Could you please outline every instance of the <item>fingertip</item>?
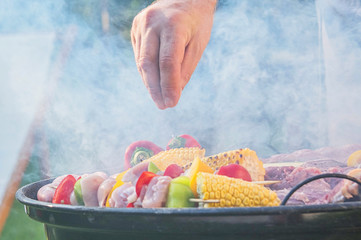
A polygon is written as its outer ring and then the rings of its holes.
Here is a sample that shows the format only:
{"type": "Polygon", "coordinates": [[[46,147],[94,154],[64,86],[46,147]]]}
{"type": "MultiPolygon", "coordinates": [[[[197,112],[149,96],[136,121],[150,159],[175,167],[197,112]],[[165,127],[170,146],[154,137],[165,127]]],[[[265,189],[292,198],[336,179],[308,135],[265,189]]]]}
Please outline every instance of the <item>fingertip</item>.
{"type": "Polygon", "coordinates": [[[163,101],[159,101],[161,102],[156,102],[157,107],[162,110],[166,109],[167,108],[163,101]]]}
{"type": "Polygon", "coordinates": [[[166,97],[164,100],[166,106],[168,107],[172,107],[176,106],[177,102],[177,100],[174,100],[176,99],[166,97]]]}
{"type": "Polygon", "coordinates": [[[178,103],[181,94],[181,90],[177,91],[178,90],[175,90],[171,91],[167,91],[163,93],[164,98],[164,102],[165,106],[171,108],[171,107],[175,107],[178,103]]]}
{"type": "Polygon", "coordinates": [[[162,92],[161,94],[160,89],[156,88],[149,88],[147,85],[147,88],[151,97],[153,101],[156,105],[158,108],[162,110],[167,108],[162,97],[162,92]]]}

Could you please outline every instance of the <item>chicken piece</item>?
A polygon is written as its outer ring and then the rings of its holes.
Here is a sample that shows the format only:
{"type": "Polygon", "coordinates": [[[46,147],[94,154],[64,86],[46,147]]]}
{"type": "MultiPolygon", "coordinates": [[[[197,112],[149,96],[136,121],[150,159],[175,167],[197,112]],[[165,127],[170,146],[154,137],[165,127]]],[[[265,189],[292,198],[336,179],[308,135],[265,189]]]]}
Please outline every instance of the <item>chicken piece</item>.
{"type": "Polygon", "coordinates": [[[158,177],[153,177],[148,186],[144,198],[142,202],[142,207],[145,208],[156,208],[163,207],[167,201],[167,197],[169,185],[172,179],[171,177],[167,176],[156,176],[158,177]]]}
{"type": "Polygon", "coordinates": [[[133,203],[135,209],[136,208],[142,208],[142,203],[146,193],[148,186],[146,185],[147,186],[143,186],[139,195],[138,197],[135,192],[134,194],[133,194],[128,197],[128,201],[129,203],[133,203]],[[135,202],[134,200],[135,198],[135,202]]]}
{"type": "Polygon", "coordinates": [[[115,189],[109,199],[109,203],[110,207],[117,208],[125,208],[128,204],[128,197],[133,194],[135,193],[135,187],[130,183],[124,183],[123,185],[115,189]]]}
{"type": "Polygon", "coordinates": [[[98,189],[97,194],[98,199],[99,207],[103,207],[105,206],[108,195],[116,182],[116,175],[113,175],[101,183],[98,189]]]}
{"type": "Polygon", "coordinates": [[[46,185],[45,185],[40,188],[37,193],[37,199],[40,201],[48,202],[52,202],[53,197],[55,193],[56,187],[51,183],[46,185]]]}
{"type": "MultiPolygon", "coordinates": [[[[63,175],[54,179],[53,182],[45,185],[40,188],[37,193],[37,199],[40,201],[48,202],[52,202],[53,197],[56,189],[60,183],[67,175],[63,175]]],[[[80,176],[73,174],[73,175],[76,179],[80,176]]]]}
{"type": "Polygon", "coordinates": [[[106,180],[108,176],[103,172],[95,172],[84,177],[82,176],[80,184],[81,184],[82,194],[85,207],[86,206],[90,207],[94,207],[99,205],[98,196],[97,192],[100,185],[106,180]]]}
{"type": "Polygon", "coordinates": [[[143,162],[139,164],[138,164],[130,169],[126,172],[122,179],[123,182],[130,182],[135,186],[137,181],[140,176],[144,171],[148,171],[148,168],[149,162],[143,162]]]}
{"type": "Polygon", "coordinates": [[[70,196],[70,204],[74,206],[78,206],[79,204],[76,198],[74,191],[73,190],[70,196]]]}

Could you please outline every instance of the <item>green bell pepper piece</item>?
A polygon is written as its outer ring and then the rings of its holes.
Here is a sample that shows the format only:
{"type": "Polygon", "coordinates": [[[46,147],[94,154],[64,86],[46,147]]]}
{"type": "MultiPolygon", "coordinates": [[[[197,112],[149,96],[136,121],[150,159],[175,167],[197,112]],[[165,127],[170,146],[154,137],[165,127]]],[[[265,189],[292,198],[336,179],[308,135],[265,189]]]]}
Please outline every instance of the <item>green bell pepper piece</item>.
{"type": "Polygon", "coordinates": [[[152,172],[156,174],[161,170],[152,162],[149,162],[148,169],[149,172],[152,172]]]}
{"type": "Polygon", "coordinates": [[[84,205],[83,197],[82,192],[81,185],[80,181],[82,180],[81,179],[77,180],[74,186],[74,193],[77,201],[79,205],[84,205]]]}
{"type": "Polygon", "coordinates": [[[174,178],[171,182],[169,187],[166,205],[166,207],[171,208],[173,208],[194,207],[195,203],[189,201],[190,198],[194,198],[193,192],[191,191],[189,183],[189,178],[185,176],[179,176],[181,177],[174,178]]]}

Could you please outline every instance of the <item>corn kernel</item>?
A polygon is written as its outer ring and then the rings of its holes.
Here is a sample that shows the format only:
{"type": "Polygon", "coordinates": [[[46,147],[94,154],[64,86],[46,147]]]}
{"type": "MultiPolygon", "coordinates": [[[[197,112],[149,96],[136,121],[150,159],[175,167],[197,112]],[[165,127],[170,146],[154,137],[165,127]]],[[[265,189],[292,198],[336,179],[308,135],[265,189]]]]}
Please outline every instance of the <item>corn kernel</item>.
{"type": "Polygon", "coordinates": [[[203,196],[203,199],[208,200],[209,198],[209,192],[205,192],[203,196]]]}
{"type": "Polygon", "coordinates": [[[225,199],[226,198],[228,200],[230,200],[232,197],[230,193],[226,193],[225,199]]]}
{"type": "Polygon", "coordinates": [[[212,191],[209,195],[210,199],[215,199],[215,193],[213,192],[212,191]]]}
{"type": "Polygon", "coordinates": [[[236,189],[234,190],[234,194],[237,198],[238,197],[240,196],[240,192],[236,189]]]}
{"type": "Polygon", "coordinates": [[[232,196],[234,193],[234,185],[232,184],[229,189],[229,192],[232,196]]]}
{"type": "Polygon", "coordinates": [[[227,191],[223,190],[221,192],[221,198],[225,198],[226,192],[227,191]]]}
{"type": "Polygon", "coordinates": [[[217,191],[216,194],[216,199],[220,199],[221,198],[221,194],[220,191],[217,191]]]}
{"type": "Polygon", "coordinates": [[[248,195],[249,193],[249,189],[248,188],[244,188],[243,191],[244,195],[248,195]]]}
{"type": "Polygon", "coordinates": [[[249,198],[247,197],[246,196],[243,200],[243,204],[246,206],[250,205],[249,204],[249,198]]]}
{"type": "Polygon", "coordinates": [[[240,199],[244,199],[245,197],[245,196],[242,192],[240,195],[240,199]]]}

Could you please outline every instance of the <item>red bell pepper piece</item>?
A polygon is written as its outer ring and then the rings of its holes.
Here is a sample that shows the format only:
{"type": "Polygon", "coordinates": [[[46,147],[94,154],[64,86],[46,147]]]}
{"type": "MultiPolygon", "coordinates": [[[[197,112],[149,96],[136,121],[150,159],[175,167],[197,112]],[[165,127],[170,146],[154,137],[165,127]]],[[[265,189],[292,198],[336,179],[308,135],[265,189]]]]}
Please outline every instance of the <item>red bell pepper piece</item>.
{"type": "Polygon", "coordinates": [[[77,180],[71,175],[67,175],[60,183],[57,188],[54,195],[52,202],[52,203],[63,204],[71,204],[70,201],[70,196],[74,189],[74,186],[77,180]]]}
{"type": "Polygon", "coordinates": [[[143,187],[144,186],[148,185],[152,178],[158,175],[154,174],[156,173],[145,171],[140,176],[136,184],[136,192],[137,196],[139,196],[141,191],[143,187]]]}
{"type": "Polygon", "coordinates": [[[185,134],[173,138],[169,141],[166,147],[166,150],[177,148],[192,147],[197,147],[201,148],[201,145],[197,142],[198,141],[191,136],[186,134],[185,134]]]}
{"type": "Polygon", "coordinates": [[[125,207],[128,208],[134,208],[134,203],[127,203],[129,204],[125,207]]]}

